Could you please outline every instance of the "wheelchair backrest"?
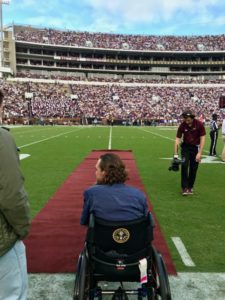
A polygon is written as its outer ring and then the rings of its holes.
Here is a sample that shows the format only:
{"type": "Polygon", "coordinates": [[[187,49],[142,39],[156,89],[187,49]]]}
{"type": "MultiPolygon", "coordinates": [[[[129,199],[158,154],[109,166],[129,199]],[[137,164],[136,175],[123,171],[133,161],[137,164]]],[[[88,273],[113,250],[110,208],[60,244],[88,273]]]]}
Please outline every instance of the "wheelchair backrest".
{"type": "Polygon", "coordinates": [[[149,246],[153,238],[153,229],[154,225],[153,220],[151,213],[147,213],[149,214],[145,217],[144,217],[130,221],[120,222],[122,221],[110,221],[97,218],[91,213],[89,224],[86,241],[92,247],[96,247],[101,250],[105,252],[114,251],[121,254],[125,253],[129,255],[140,251],[149,246]]]}

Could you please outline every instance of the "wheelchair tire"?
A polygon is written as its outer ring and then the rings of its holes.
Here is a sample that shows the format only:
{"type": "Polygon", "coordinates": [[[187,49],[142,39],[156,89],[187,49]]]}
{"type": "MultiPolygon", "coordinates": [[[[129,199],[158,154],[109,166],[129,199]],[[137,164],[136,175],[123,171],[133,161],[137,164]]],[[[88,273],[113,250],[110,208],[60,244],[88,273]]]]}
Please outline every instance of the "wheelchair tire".
{"type": "Polygon", "coordinates": [[[152,248],[152,270],[154,281],[153,287],[154,289],[152,300],[171,300],[171,296],[169,283],[168,276],[167,274],[165,265],[162,257],[154,247],[153,245],[152,248]]]}
{"type": "Polygon", "coordinates": [[[171,300],[171,294],[170,285],[169,281],[168,274],[165,263],[161,254],[162,253],[158,253],[160,257],[161,262],[163,271],[164,273],[165,281],[167,293],[167,300],[171,300]]]}
{"type": "Polygon", "coordinates": [[[89,295],[90,277],[88,265],[88,260],[87,255],[85,249],[80,255],[78,261],[76,273],[76,277],[75,282],[73,299],[76,300],[85,300],[89,299],[89,295]]]}

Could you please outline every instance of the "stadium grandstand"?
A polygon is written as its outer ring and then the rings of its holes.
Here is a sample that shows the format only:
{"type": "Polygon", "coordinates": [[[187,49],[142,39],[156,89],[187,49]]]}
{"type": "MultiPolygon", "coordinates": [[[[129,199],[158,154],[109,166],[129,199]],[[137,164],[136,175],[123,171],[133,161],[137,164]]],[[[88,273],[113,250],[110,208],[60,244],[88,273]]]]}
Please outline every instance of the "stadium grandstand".
{"type": "Polygon", "coordinates": [[[105,124],[113,119],[118,124],[150,124],[155,123],[172,124],[176,123],[183,109],[190,108],[194,110],[197,116],[203,115],[206,120],[210,118],[212,113],[220,113],[217,107],[220,96],[224,94],[225,72],[225,35],[209,36],[154,36],[110,34],[68,31],[62,31],[54,29],[43,29],[30,26],[23,26],[13,25],[4,29],[3,50],[3,67],[11,71],[4,74],[3,88],[7,91],[8,99],[4,114],[4,123],[38,123],[41,118],[45,118],[47,123],[53,118],[56,124],[90,124],[96,117],[100,123],[105,124]]]}

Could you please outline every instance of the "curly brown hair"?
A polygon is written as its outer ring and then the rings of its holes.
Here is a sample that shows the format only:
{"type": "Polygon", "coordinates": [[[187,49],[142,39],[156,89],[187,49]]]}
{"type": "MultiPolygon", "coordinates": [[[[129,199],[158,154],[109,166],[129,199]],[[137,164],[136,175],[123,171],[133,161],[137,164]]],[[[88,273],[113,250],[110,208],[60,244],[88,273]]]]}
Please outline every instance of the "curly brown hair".
{"type": "Polygon", "coordinates": [[[105,154],[100,156],[100,162],[99,166],[102,171],[105,171],[105,176],[103,182],[103,184],[109,184],[111,185],[115,183],[123,183],[128,179],[128,172],[125,165],[119,156],[115,154],[111,153],[107,153],[105,154]]]}

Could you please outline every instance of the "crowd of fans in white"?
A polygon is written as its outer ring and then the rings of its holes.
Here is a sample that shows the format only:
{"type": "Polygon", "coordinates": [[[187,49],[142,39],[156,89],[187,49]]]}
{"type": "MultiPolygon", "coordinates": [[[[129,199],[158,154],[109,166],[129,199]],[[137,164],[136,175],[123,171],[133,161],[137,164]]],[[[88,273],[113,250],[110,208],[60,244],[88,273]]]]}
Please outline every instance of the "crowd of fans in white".
{"type": "Polygon", "coordinates": [[[98,85],[64,84],[36,83],[32,82],[26,83],[4,83],[3,88],[5,94],[4,113],[5,117],[26,117],[31,113],[33,118],[96,118],[100,120],[106,118],[112,118],[118,120],[173,120],[178,119],[183,111],[188,108],[194,111],[197,117],[203,114],[206,119],[210,119],[212,113],[219,113],[218,104],[220,95],[224,93],[224,88],[220,87],[207,87],[203,85],[198,87],[180,87],[172,86],[168,87],[148,86],[123,86],[119,84],[96,86],[98,85]],[[33,97],[29,100],[24,97],[26,92],[32,93],[33,97]]]}
{"type": "Polygon", "coordinates": [[[35,43],[39,43],[74,46],[85,47],[105,48],[118,49],[125,48],[133,50],[155,50],[160,51],[164,50],[173,51],[196,51],[203,50],[208,51],[225,50],[225,35],[190,36],[162,36],[140,35],[124,35],[120,34],[98,33],[67,31],[63,31],[52,29],[35,29],[31,28],[27,29],[25,27],[20,31],[15,30],[15,34],[16,40],[35,43]]]}

